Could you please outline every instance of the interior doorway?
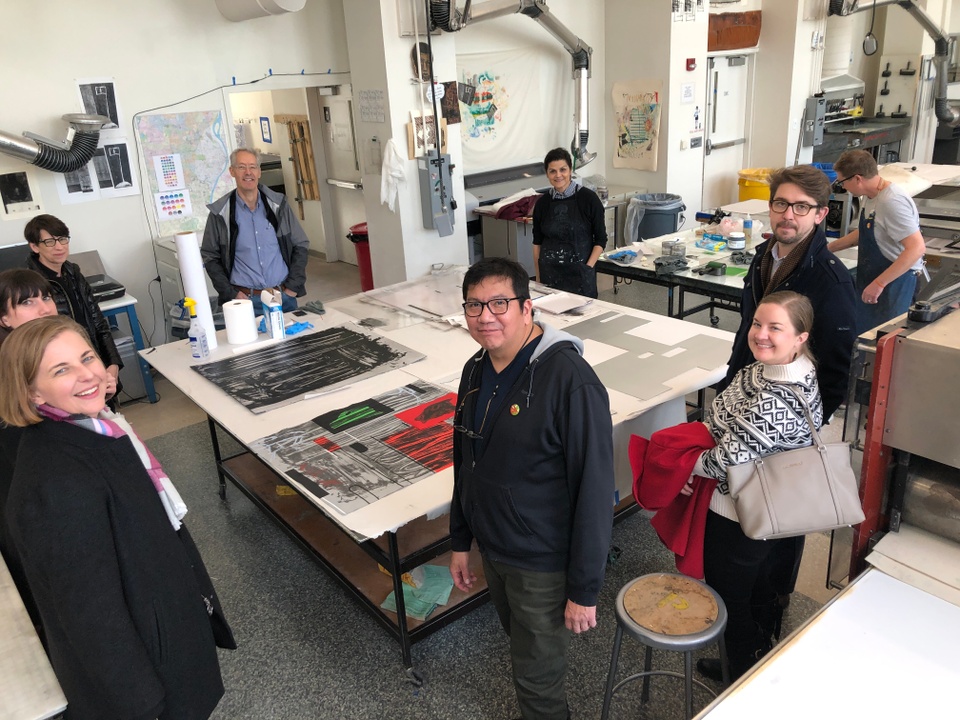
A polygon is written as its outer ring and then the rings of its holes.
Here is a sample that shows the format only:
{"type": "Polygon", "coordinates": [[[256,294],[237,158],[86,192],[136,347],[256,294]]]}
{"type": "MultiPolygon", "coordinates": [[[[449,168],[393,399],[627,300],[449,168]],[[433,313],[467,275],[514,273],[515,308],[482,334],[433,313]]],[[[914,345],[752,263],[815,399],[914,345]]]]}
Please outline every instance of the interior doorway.
{"type": "Polygon", "coordinates": [[[310,241],[310,251],[321,254],[329,262],[342,261],[356,265],[356,252],[346,236],[350,226],[365,221],[365,215],[354,128],[351,88],[348,79],[336,78],[336,84],[317,86],[315,78],[282,78],[283,87],[262,91],[234,88],[224,89],[224,100],[231,129],[230,150],[243,146],[258,150],[269,163],[279,163],[288,200],[310,241]]]}
{"type": "Polygon", "coordinates": [[[749,148],[753,74],[753,54],[727,54],[707,57],[707,99],[705,123],[702,208],[707,210],[738,201],[738,172],[746,166],[749,148]]]}

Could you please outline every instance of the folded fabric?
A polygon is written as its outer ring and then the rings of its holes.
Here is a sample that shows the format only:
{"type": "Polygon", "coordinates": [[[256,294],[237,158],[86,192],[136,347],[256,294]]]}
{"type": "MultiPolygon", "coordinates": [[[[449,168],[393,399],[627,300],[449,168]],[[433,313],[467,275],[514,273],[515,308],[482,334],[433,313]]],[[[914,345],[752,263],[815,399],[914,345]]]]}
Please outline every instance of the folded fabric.
{"type": "MultiPolygon", "coordinates": [[[[425,620],[437,606],[444,605],[449,601],[449,597],[453,587],[453,581],[448,566],[423,565],[424,577],[422,585],[416,588],[406,584],[402,585],[405,614],[409,617],[420,620],[425,620]]],[[[392,612],[397,612],[395,593],[391,591],[379,607],[392,612]]]]}
{"type": "Polygon", "coordinates": [[[539,199],[541,195],[528,195],[508,204],[502,206],[496,211],[495,216],[498,219],[515,220],[530,216],[534,207],[539,199]]]}
{"type": "Polygon", "coordinates": [[[698,579],[703,578],[703,550],[706,519],[709,504],[717,483],[716,479],[697,476],[692,495],[686,496],[680,493],[692,473],[701,453],[715,446],[715,441],[704,423],[695,422],[682,424],[655,432],[649,440],[633,435],[628,443],[628,456],[635,479],[633,489],[634,498],[644,508],[657,511],[650,522],[666,547],[675,553],[678,571],[698,579]]]}

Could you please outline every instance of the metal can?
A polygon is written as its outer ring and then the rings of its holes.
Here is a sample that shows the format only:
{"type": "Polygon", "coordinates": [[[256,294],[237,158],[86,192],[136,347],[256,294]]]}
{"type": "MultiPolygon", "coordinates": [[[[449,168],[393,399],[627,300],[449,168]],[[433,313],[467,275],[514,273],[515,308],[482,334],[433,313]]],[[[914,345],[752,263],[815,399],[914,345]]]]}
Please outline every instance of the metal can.
{"type": "Polygon", "coordinates": [[[746,240],[745,233],[741,232],[730,232],[727,238],[727,247],[731,250],[742,250],[746,248],[746,240]]]}

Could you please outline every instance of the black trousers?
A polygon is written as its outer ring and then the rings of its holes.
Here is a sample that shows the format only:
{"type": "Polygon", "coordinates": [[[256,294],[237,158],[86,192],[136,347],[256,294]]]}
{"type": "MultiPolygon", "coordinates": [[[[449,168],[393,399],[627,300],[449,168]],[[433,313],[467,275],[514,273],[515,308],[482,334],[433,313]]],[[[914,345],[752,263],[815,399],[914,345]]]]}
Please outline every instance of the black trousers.
{"type": "Polygon", "coordinates": [[[722,597],[728,613],[728,620],[724,636],[732,680],[743,674],[771,648],[773,631],[780,612],[777,602],[777,594],[771,579],[771,569],[778,545],[784,540],[754,540],[746,537],[738,523],[711,511],[707,515],[704,552],[705,581],[722,597]]]}

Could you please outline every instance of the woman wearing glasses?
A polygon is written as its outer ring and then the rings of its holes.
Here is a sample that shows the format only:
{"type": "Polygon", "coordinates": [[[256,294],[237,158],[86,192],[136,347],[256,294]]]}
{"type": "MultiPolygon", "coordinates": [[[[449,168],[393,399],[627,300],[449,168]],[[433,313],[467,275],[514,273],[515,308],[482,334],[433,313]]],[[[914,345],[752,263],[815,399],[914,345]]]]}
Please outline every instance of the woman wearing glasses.
{"type": "Polygon", "coordinates": [[[76,264],[68,261],[70,236],[69,228],[59,219],[49,214],[42,214],[31,219],[23,230],[31,251],[26,263],[27,267],[39,273],[50,283],[53,297],[59,314],[71,317],[86,330],[107,371],[107,397],[112,399],[119,389],[119,372],[123,364],[115,344],[107,321],[100,310],[91,288],[76,264]]]}

